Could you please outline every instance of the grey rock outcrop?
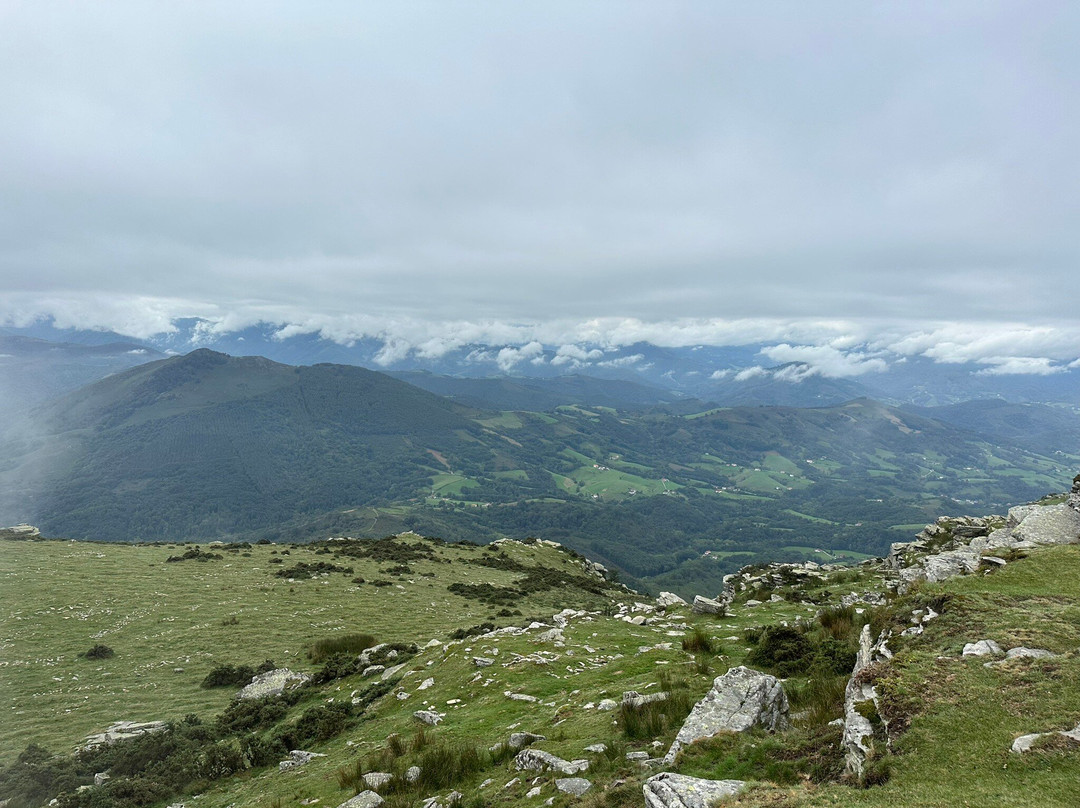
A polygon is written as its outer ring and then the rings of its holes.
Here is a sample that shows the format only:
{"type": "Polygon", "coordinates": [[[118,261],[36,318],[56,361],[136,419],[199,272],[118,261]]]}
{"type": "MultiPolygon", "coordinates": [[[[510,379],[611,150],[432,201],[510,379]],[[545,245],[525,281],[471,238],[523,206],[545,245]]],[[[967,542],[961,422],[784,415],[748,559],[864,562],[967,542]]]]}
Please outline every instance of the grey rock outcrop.
{"type": "Polygon", "coordinates": [[[345,802],[341,803],[337,808],[377,808],[384,803],[384,799],[374,791],[368,790],[360,793],[345,802]]]}
{"type": "Polygon", "coordinates": [[[666,692],[662,691],[649,694],[640,694],[636,691],[625,691],[622,697],[622,703],[636,709],[638,709],[650,703],[667,700],[670,695],[666,692]]]}
{"type": "Polygon", "coordinates": [[[884,630],[876,641],[871,641],[870,626],[865,624],[860,635],[860,643],[854,668],[845,690],[845,712],[842,744],[845,754],[845,769],[851,775],[861,778],[865,770],[865,762],[874,750],[874,726],[863,713],[869,708],[880,715],[878,707],[878,695],[873,685],[865,680],[863,673],[870,665],[892,659],[892,654],[885,643],[889,635],[884,630]]]}
{"type": "Polygon", "coordinates": [[[317,757],[326,757],[326,754],[308,752],[303,750],[293,750],[289,752],[289,758],[279,762],[279,771],[282,772],[298,768],[304,765],[317,757]]]}
{"type": "Polygon", "coordinates": [[[696,595],[693,602],[692,611],[697,614],[711,614],[723,616],[726,612],[726,605],[717,600],[704,597],[700,595],[696,595]]]}
{"type": "Polygon", "coordinates": [[[656,600],[657,606],[661,608],[668,608],[688,605],[684,599],[674,593],[668,592],[661,592],[656,600]]]}
{"type": "Polygon", "coordinates": [[[962,651],[962,656],[999,656],[1005,653],[998,643],[993,640],[980,640],[980,641],[965,644],[962,651]]]}
{"type": "Polygon", "coordinates": [[[528,732],[515,732],[510,735],[507,742],[509,748],[516,751],[529,746],[534,743],[541,741],[546,740],[546,736],[528,732]]]}
{"type": "Polygon", "coordinates": [[[433,710],[418,710],[413,713],[413,717],[425,724],[432,726],[439,724],[442,720],[442,715],[433,710]]]}
{"type": "Polygon", "coordinates": [[[577,777],[571,778],[562,778],[556,779],[555,784],[558,791],[576,796],[582,796],[591,788],[592,784],[588,779],[577,777]]]}
{"type": "Polygon", "coordinates": [[[368,772],[363,775],[362,779],[368,788],[376,791],[389,783],[393,778],[393,774],[386,772],[368,772]]]}
{"type": "Polygon", "coordinates": [[[555,771],[568,775],[573,775],[587,770],[589,766],[589,761],[584,759],[567,761],[552,754],[544,751],[530,748],[519,752],[515,759],[515,766],[517,770],[546,771],[555,771]]]}
{"type": "Polygon", "coordinates": [[[1036,742],[1045,737],[1056,735],[1066,738],[1076,743],[1080,743],[1080,723],[1073,730],[1051,732],[1035,733],[1022,736],[1016,738],[1011,746],[1011,751],[1015,753],[1024,753],[1030,751],[1036,742]]]}
{"type": "Polygon", "coordinates": [[[162,721],[146,722],[118,721],[109,726],[104,732],[87,737],[81,749],[91,749],[99,746],[110,745],[116,742],[138,737],[142,735],[166,731],[168,727],[167,723],[162,721]]]}
{"type": "Polygon", "coordinates": [[[308,674],[296,672],[286,668],[279,668],[255,676],[250,683],[238,692],[237,699],[254,699],[280,695],[286,691],[303,685],[310,681],[312,677],[308,674]]]}
{"type": "Polygon", "coordinates": [[[672,764],[682,747],[701,739],[711,737],[721,732],[742,732],[757,726],[771,732],[788,728],[788,701],[780,681],[775,677],[743,666],[739,666],[716,678],[710,691],[694,706],[664,758],[664,764],[672,764]]]}
{"type": "Polygon", "coordinates": [[[736,795],[746,787],[745,781],[735,780],[709,780],[665,772],[649,778],[643,786],[644,795],[647,808],[708,808],[720,799],[736,795]]]}

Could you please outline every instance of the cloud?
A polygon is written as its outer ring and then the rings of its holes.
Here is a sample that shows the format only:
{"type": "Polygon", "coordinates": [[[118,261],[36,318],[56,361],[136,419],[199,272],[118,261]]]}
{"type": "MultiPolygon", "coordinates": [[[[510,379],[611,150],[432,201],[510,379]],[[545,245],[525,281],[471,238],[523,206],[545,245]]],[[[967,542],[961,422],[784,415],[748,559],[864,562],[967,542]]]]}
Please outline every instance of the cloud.
{"type": "Polygon", "coordinates": [[[741,382],[760,377],[770,375],[770,372],[761,366],[754,366],[738,371],[734,377],[734,381],[741,382]]]}
{"type": "Polygon", "coordinates": [[[1066,365],[1052,364],[1052,360],[1044,357],[987,357],[978,360],[982,363],[989,364],[988,368],[978,371],[979,375],[1038,375],[1042,376],[1055,374],[1067,371],[1066,365]]]}
{"type": "Polygon", "coordinates": [[[880,357],[857,351],[842,351],[830,345],[792,345],[784,343],[761,349],[762,354],[779,363],[798,363],[801,369],[785,369],[777,374],[777,378],[793,381],[799,381],[807,376],[818,375],[828,378],[850,378],[873,372],[881,372],[886,370],[888,366],[885,360],[880,357]]]}
{"type": "Polygon", "coordinates": [[[503,372],[510,372],[520,363],[527,360],[536,365],[538,359],[543,359],[543,344],[533,341],[519,348],[513,347],[505,347],[499,350],[495,357],[495,362],[503,372]]]}

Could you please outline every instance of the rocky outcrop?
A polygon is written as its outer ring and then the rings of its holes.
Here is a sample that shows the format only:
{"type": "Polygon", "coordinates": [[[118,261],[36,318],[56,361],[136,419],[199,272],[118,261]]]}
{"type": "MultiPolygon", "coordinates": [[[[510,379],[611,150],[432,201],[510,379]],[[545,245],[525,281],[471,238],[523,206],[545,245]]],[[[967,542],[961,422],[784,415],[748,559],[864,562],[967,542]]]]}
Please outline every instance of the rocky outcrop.
{"type": "MultiPolygon", "coordinates": [[[[853,671],[845,690],[845,712],[842,744],[845,755],[845,767],[848,774],[858,778],[863,776],[867,759],[874,754],[875,728],[870,716],[880,716],[877,692],[872,683],[867,680],[866,671],[871,665],[889,660],[893,657],[886,644],[889,634],[883,631],[875,642],[871,638],[869,624],[863,626],[860,636],[860,645],[853,671]]],[[[887,727],[882,719],[886,734],[883,740],[888,744],[887,727]]]]}
{"type": "Polygon", "coordinates": [[[283,772],[298,768],[304,765],[317,757],[326,757],[326,754],[308,752],[303,750],[293,750],[289,752],[289,758],[279,762],[279,771],[283,772]]]}
{"type": "Polygon", "coordinates": [[[312,677],[308,674],[295,672],[285,668],[280,668],[255,676],[250,683],[238,692],[237,699],[254,699],[280,695],[286,691],[303,685],[310,681],[312,677]]]}
{"type": "Polygon", "coordinates": [[[555,780],[555,786],[558,791],[575,796],[582,796],[591,788],[592,784],[588,779],[577,777],[571,778],[560,778],[555,780]]]}
{"type": "Polygon", "coordinates": [[[696,614],[712,614],[722,616],[726,614],[726,605],[717,600],[707,598],[700,595],[696,595],[693,602],[692,611],[696,614]]]}
{"type": "Polygon", "coordinates": [[[1045,737],[1051,737],[1055,735],[1065,738],[1076,743],[1080,744],[1080,722],[1074,729],[1066,731],[1035,733],[1022,736],[1016,738],[1011,746],[1011,751],[1015,753],[1024,753],[1031,750],[1036,742],[1045,737]]]}
{"type": "Polygon", "coordinates": [[[1025,505],[1010,509],[1007,516],[942,518],[919,533],[914,542],[893,544],[884,566],[896,571],[900,580],[897,588],[902,594],[918,581],[938,582],[957,575],[975,572],[981,566],[1003,566],[1008,562],[1000,556],[1004,551],[1033,549],[1042,546],[1080,542],[1080,512],[1072,506],[1073,496],[1080,504],[1080,493],[1073,492],[1068,503],[1047,506],[1025,505]]]}
{"type": "Polygon", "coordinates": [[[711,737],[721,732],[742,732],[758,726],[770,732],[788,728],[788,702],[780,681],[775,677],[743,666],[739,666],[716,678],[710,691],[693,708],[663,759],[664,763],[671,765],[682,747],[701,739],[711,737]]]}
{"type": "Polygon", "coordinates": [[[679,596],[670,592],[661,592],[656,600],[657,607],[666,609],[671,607],[688,606],[687,602],[679,596]]]}
{"type": "Polygon", "coordinates": [[[518,771],[528,770],[541,772],[546,771],[554,771],[568,775],[573,775],[587,770],[589,766],[589,761],[584,759],[567,761],[552,754],[541,750],[533,749],[524,749],[515,758],[515,766],[518,771]]]}
{"type": "Polygon", "coordinates": [[[360,793],[345,802],[341,803],[337,808],[377,808],[384,803],[384,799],[374,791],[368,790],[360,793]]]}
{"type": "Polygon", "coordinates": [[[745,781],[733,780],[709,780],[671,773],[661,773],[649,778],[643,786],[644,795],[647,808],[709,808],[720,799],[736,795],[746,787],[745,781]]]}
{"type": "Polygon", "coordinates": [[[418,720],[427,725],[434,726],[438,724],[442,721],[443,716],[434,710],[418,710],[413,713],[413,717],[418,720]]]}
{"type": "Polygon", "coordinates": [[[144,722],[118,721],[109,726],[104,732],[88,736],[80,749],[91,749],[99,746],[110,745],[119,741],[135,738],[146,734],[162,732],[168,730],[168,725],[165,721],[144,722]]]}

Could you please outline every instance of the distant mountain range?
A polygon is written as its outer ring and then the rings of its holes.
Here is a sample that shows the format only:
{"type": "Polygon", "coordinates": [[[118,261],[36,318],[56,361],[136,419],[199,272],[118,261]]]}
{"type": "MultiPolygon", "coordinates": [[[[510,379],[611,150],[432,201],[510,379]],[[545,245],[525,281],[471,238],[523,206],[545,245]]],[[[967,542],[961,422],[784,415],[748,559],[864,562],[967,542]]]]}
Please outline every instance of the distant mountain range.
{"type": "MultiPolygon", "coordinates": [[[[178,320],[174,333],[158,335],[137,345],[146,350],[143,361],[204,347],[237,356],[261,356],[294,366],[327,363],[355,365],[398,374],[430,374],[409,379],[421,387],[445,389],[448,394],[486,402],[488,396],[507,398],[509,391],[495,392],[496,384],[489,381],[486,390],[451,388],[452,383],[432,378],[442,376],[458,379],[511,379],[536,389],[541,380],[560,380],[555,387],[542,387],[564,403],[581,402],[585,383],[565,381],[569,378],[628,382],[659,390],[667,394],[606,390],[601,393],[614,406],[640,406],[650,395],[659,403],[673,403],[684,397],[726,405],[760,404],[795,406],[830,406],[862,396],[898,405],[935,406],[996,397],[1014,403],[1061,403],[1075,406],[1080,400],[1080,367],[1059,367],[1051,374],[992,374],[977,363],[941,364],[925,357],[882,354],[884,359],[866,373],[815,367],[805,362],[776,362],[768,357],[774,345],[660,347],[644,342],[616,347],[600,345],[563,346],[547,345],[466,344],[428,352],[401,350],[379,339],[366,338],[343,344],[312,333],[283,335],[278,326],[260,325],[229,333],[213,331],[203,320],[178,320]]],[[[1,334],[91,347],[133,342],[120,334],[58,329],[45,322],[26,327],[0,329],[1,334]]],[[[0,378],[7,384],[25,382],[25,375],[0,378]]],[[[75,378],[57,380],[67,385],[64,390],[74,389],[75,378]]],[[[0,374],[6,360],[0,356],[0,374]]]]}
{"type": "Polygon", "coordinates": [[[233,537],[324,538],[328,535],[379,535],[407,528],[450,539],[488,540],[506,535],[552,538],[584,551],[638,580],[690,575],[710,583],[749,557],[813,557],[816,550],[878,553],[936,512],[992,510],[1060,488],[1080,456],[1080,417],[1060,407],[978,402],[942,409],[898,409],[864,398],[829,407],[717,407],[638,383],[575,377],[541,380],[450,379],[422,374],[404,374],[444,396],[388,375],[348,365],[290,366],[259,357],[234,357],[202,349],[130,368],[39,406],[23,420],[9,420],[0,458],[0,523],[33,522],[48,535],[130,541],[233,537]]]}

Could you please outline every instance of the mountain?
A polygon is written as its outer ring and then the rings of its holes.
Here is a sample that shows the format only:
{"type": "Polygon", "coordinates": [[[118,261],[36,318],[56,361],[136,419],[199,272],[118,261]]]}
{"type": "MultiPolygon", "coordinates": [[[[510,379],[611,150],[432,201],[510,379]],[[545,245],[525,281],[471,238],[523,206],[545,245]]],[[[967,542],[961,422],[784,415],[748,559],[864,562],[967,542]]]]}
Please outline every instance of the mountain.
{"type": "Polygon", "coordinates": [[[436,375],[423,371],[389,372],[393,377],[466,405],[486,409],[544,412],[570,405],[613,408],[623,410],[640,410],[663,405],[677,405],[680,410],[689,412],[700,411],[706,407],[703,403],[662,388],[619,379],[603,379],[576,374],[551,378],[521,378],[513,377],[471,378],[436,375]]]}
{"type": "Polygon", "coordinates": [[[905,407],[905,410],[968,429],[980,436],[993,442],[1023,447],[1046,454],[1060,453],[1080,447],[1080,410],[1077,406],[1013,403],[1000,399],[986,399],[936,407],[905,407]]]}
{"type": "MultiPolygon", "coordinates": [[[[337,535],[374,536],[407,529],[452,540],[534,536],[560,541],[622,571],[629,581],[678,589],[717,584],[725,573],[753,560],[816,558],[822,550],[854,559],[883,552],[913,524],[940,510],[990,509],[1038,495],[1054,485],[1080,448],[1063,442],[1055,454],[1038,454],[1011,440],[995,440],[956,425],[863,398],[832,407],[721,407],[686,413],[667,407],[635,411],[567,404],[546,412],[485,410],[442,397],[381,373],[345,365],[290,366],[255,357],[234,357],[203,349],[118,373],[39,408],[31,419],[9,424],[0,455],[0,523],[35,523],[49,535],[125,541],[233,537],[301,540],[337,535]]],[[[499,387],[499,395],[520,396],[529,388],[499,387]]],[[[616,385],[623,396],[641,391],[616,385]]]]}

